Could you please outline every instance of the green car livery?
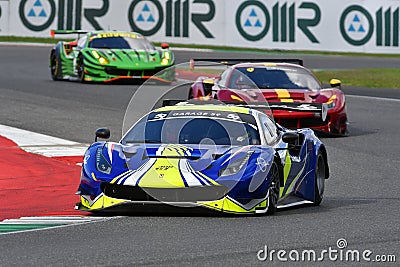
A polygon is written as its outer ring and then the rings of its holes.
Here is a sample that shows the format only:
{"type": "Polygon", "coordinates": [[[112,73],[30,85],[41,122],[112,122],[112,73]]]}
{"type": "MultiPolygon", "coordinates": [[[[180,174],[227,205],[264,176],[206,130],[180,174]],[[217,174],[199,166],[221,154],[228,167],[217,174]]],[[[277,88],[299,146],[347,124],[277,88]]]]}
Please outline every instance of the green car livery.
{"type": "Polygon", "coordinates": [[[61,80],[65,79],[74,80],[79,80],[82,82],[110,82],[122,79],[150,79],[153,75],[158,74],[156,79],[165,82],[170,82],[174,80],[174,73],[173,68],[167,68],[174,64],[174,55],[167,44],[162,44],[160,49],[155,48],[144,36],[138,33],[132,32],[100,31],[91,32],[77,31],[52,31],[52,35],[59,34],[78,34],[78,39],[70,42],[66,41],[59,41],[50,53],[50,66],[51,76],[53,80],[61,80]]]}

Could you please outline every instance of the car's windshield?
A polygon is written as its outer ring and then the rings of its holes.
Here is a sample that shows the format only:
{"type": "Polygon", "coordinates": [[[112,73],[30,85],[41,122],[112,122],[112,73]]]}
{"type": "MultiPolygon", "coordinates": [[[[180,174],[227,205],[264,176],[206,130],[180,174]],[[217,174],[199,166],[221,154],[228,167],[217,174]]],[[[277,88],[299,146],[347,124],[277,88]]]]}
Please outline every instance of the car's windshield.
{"type": "Polygon", "coordinates": [[[237,72],[234,72],[232,76],[236,75],[238,77],[231,77],[231,81],[230,88],[237,89],[247,89],[255,87],[262,89],[299,89],[320,90],[320,84],[308,71],[301,68],[297,68],[284,66],[256,66],[254,67],[242,67],[236,68],[237,72]]]}
{"type": "Polygon", "coordinates": [[[89,43],[89,48],[108,49],[124,49],[147,50],[155,50],[154,46],[146,39],[142,37],[138,36],[134,34],[115,34],[115,36],[109,36],[104,34],[102,35],[94,35],[91,39],[89,43]]]}
{"type": "Polygon", "coordinates": [[[193,116],[171,117],[174,115],[159,119],[163,116],[158,116],[153,113],[145,117],[130,130],[125,136],[121,142],[124,144],[133,143],[156,143],[179,144],[204,144],[227,145],[260,145],[260,138],[254,117],[247,115],[247,117],[251,117],[254,123],[248,123],[241,120],[238,115],[232,115],[231,119],[221,118],[212,118],[205,116],[193,116]],[[235,119],[233,116],[237,116],[235,119]]]}

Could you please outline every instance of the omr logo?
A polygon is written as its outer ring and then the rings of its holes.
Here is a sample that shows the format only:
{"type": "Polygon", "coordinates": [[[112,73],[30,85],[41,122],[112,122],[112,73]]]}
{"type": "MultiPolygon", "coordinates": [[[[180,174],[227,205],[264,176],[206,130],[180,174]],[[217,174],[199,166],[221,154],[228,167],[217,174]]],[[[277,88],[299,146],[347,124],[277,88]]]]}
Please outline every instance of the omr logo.
{"type": "Polygon", "coordinates": [[[313,43],[320,43],[310,29],[317,26],[321,20],[321,11],[318,5],[310,2],[303,2],[299,4],[280,1],[276,2],[272,7],[271,14],[263,2],[253,0],[251,1],[243,1],[238,8],[236,14],[236,26],[239,34],[249,41],[259,41],[267,35],[269,28],[272,28],[272,42],[295,42],[296,38],[296,23],[299,30],[313,43]],[[299,14],[295,14],[298,10],[299,14]]]}
{"type": "Polygon", "coordinates": [[[360,20],[358,15],[356,14],[355,13],[353,20],[348,29],[349,32],[352,32],[365,33],[365,30],[363,25],[360,20]]]}
{"type": "Polygon", "coordinates": [[[42,17],[47,18],[47,14],[41,1],[40,0],[36,0],[32,7],[31,7],[29,12],[27,16],[30,17],[42,17]]]}
{"type": "Polygon", "coordinates": [[[141,9],[137,7],[136,8],[134,12],[134,16],[136,17],[136,22],[139,23],[143,23],[143,26],[146,27],[146,23],[148,25],[153,25],[156,21],[153,14],[156,14],[158,20],[158,12],[153,12],[155,10],[154,7],[154,3],[153,6],[153,11],[150,9],[148,4],[146,1],[141,9]],[[139,9],[139,14],[135,16],[135,11],[138,11],[139,9]]]}
{"type": "Polygon", "coordinates": [[[129,9],[129,20],[133,30],[141,33],[144,35],[151,35],[158,31],[162,24],[163,18],[163,10],[161,5],[159,1],[153,0],[136,0],[132,2],[132,3],[129,9]]]}
{"type": "MultiPolygon", "coordinates": [[[[247,19],[245,20],[244,27],[247,27],[262,28],[263,23],[261,23],[260,19],[264,19],[265,21],[265,16],[259,17],[257,11],[256,13],[255,8],[251,8],[250,14],[249,14],[247,19]]],[[[243,11],[242,15],[242,17],[244,13],[245,14],[243,11]]]]}
{"type": "Polygon", "coordinates": [[[344,10],[340,20],[340,30],[343,37],[350,45],[360,46],[365,44],[371,40],[374,32],[375,32],[375,38],[376,46],[397,47],[399,46],[399,20],[400,14],[399,7],[394,8],[390,7],[385,8],[381,7],[373,13],[371,13],[363,7],[358,5],[351,5],[344,10]]]}
{"type": "Polygon", "coordinates": [[[260,40],[262,38],[267,34],[270,25],[270,16],[268,11],[264,5],[260,2],[256,1],[248,1],[242,3],[239,7],[237,12],[236,21],[236,25],[238,29],[242,36],[249,40],[254,41],[260,40]]]}
{"type": "Polygon", "coordinates": [[[34,31],[40,31],[45,29],[49,27],[53,21],[55,16],[56,8],[54,0],[21,0],[19,8],[20,17],[24,25],[28,28],[34,31]]]}
{"type": "Polygon", "coordinates": [[[352,6],[347,8],[343,14],[341,18],[341,30],[342,34],[346,41],[347,41],[351,44],[356,45],[361,45],[366,43],[370,38],[373,32],[373,28],[374,26],[372,18],[370,14],[363,7],[359,6],[352,6]]]}

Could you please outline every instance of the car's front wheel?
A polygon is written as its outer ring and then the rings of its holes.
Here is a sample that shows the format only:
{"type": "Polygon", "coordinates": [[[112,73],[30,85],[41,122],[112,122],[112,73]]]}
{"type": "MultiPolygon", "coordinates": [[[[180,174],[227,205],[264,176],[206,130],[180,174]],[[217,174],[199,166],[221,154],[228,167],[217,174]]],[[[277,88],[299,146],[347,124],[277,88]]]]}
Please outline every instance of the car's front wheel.
{"type": "Polygon", "coordinates": [[[85,82],[85,68],[84,59],[83,55],[79,55],[77,61],[77,70],[78,76],[80,80],[82,83],[85,82]]]}
{"type": "Polygon", "coordinates": [[[55,52],[54,51],[51,53],[50,60],[50,72],[52,80],[56,81],[61,79],[60,78],[61,66],[59,62],[55,52]]]}
{"type": "Polygon", "coordinates": [[[277,209],[279,197],[280,189],[280,182],[279,169],[278,164],[274,161],[271,166],[270,171],[270,186],[268,190],[268,203],[267,214],[270,215],[274,214],[277,209]]]}
{"type": "Polygon", "coordinates": [[[319,151],[317,158],[315,173],[315,181],[314,185],[315,199],[314,203],[315,205],[319,205],[322,201],[325,187],[326,171],[325,164],[325,160],[323,154],[319,151]]]}

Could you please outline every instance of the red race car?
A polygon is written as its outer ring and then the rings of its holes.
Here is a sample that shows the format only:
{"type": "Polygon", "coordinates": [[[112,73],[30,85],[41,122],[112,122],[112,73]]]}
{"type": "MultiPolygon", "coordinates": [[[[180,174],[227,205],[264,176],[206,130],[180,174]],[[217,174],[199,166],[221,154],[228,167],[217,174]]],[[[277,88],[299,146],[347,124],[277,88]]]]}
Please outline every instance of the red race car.
{"type": "MultiPolygon", "coordinates": [[[[303,64],[302,60],[294,59],[286,59],[250,60],[246,63],[242,60],[232,60],[218,61],[218,64],[223,64],[228,67],[218,76],[208,77],[200,77],[192,85],[189,92],[189,99],[217,99],[224,102],[250,105],[254,108],[257,104],[267,101],[276,122],[287,128],[311,128],[316,131],[336,135],[347,135],[347,119],[345,97],[341,89],[341,81],[333,78],[330,82],[331,88],[323,88],[321,83],[303,64]]],[[[215,65],[216,60],[201,59],[191,61],[190,68],[195,68],[197,64],[204,66],[206,64],[215,65]]]]}

